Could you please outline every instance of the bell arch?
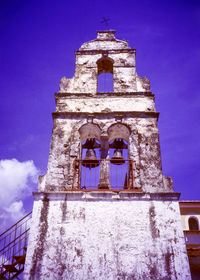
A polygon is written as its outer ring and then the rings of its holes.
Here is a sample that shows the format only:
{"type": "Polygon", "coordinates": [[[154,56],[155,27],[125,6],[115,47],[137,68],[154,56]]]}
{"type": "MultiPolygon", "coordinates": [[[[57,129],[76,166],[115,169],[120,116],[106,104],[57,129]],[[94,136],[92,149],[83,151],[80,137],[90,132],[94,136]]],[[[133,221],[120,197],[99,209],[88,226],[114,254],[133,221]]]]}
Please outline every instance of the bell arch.
{"type": "Polygon", "coordinates": [[[110,150],[109,155],[110,153],[110,158],[113,157],[120,157],[120,152],[122,157],[123,156],[123,152],[124,150],[124,155],[128,160],[128,146],[129,142],[130,132],[129,128],[124,124],[120,123],[115,123],[109,127],[107,132],[108,134],[108,139],[110,150]]]}
{"type": "Polygon", "coordinates": [[[100,92],[113,92],[113,67],[114,61],[110,58],[106,56],[104,56],[96,62],[97,64],[97,75],[98,73],[97,82],[97,91],[100,92]]]}
{"type": "Polygon", "coordinates": [[[108,129],[107,134],[108,132],[108,141],[110,142],[117,138],[123,139],[128,143],[129,143],[130,131],[129,127],[127,125],[120,123],[115,123],[117,124],[112,124],[108,129]]]}
{"type": "Polygon", "coordinates": [[[89,139],[94,139],[94,138],[98,140],[99,141],[100,141],[101,131],[100,127],[96,124],[92,123],[88,123],[83,125],[79,128],[79,131],[81,143],[86,140],[89,139]]]}
{"type": "Polygon", "coordinates": [[[133,175],[132,173],[133,169],[132,162],[129,158],[128,146],[129,142],[130,132],[129,128],[124,124],[120,123],[115,123],[109,127],[107,131],[108,135],[109,147],[110,169],[110,179],[112,186],[122,189],[132,188],[133,186],[133,175]]]}
{"type": "Polygon", "coordinates": [[[81,145],[81,157],[82,159],[86,157],[87,158],[89,154],[90,156],[89,155],[90,158],[92,154],[93,159],[94,158],[96,157],[97,149],[99,149],[101,145],[100,144],[100,139],[101,131],[100,127],[96,124],[92,123],[88,123],[83,125],[82,125],[79,130],[81,145]]]}
{"type": "Polygon", "coordinates": [[[81,145],[81,159],[77,160],[79,173],[78,175],[78,179],[80,186],[81,189],[90,189],[95,187],[93,186],[97,186],[99,179],[99,173],[100,169],[99,167],[100,163],[99,158],[100,158],[100,154],[101,140],[100,142],[101,131],[100,127],[96,124],[92,123],[86,123],[79,128],[80,139],[81,145]]]}

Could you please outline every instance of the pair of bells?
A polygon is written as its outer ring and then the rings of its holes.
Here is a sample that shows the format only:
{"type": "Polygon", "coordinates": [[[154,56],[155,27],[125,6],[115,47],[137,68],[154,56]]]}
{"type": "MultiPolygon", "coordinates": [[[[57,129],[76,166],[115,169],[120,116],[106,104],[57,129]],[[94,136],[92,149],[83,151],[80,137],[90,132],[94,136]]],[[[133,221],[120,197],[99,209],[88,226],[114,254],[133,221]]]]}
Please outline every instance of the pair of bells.
{"type": "MultiPolygon", "coordinates": [[[[92,168],[97,167],[100,163],[98,159],[96,157],[96,153],[94,149],[87,148],[85,159],[82,161],[82,165],[85,167],[92,168]]],[[[116,148],[118,149],[115,149],[113,156],[110,161],[112,162],[110,163],[117,165],[121,165],[125,163],[125,161],[122,155],[122,149],[116,148]]]]}

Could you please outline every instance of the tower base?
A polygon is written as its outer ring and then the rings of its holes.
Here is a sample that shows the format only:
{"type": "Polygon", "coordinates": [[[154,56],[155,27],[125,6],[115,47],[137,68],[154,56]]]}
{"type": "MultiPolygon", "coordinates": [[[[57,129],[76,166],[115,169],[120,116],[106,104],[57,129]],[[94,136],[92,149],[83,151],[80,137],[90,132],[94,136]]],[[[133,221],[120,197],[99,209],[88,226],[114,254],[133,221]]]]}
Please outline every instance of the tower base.
{"type": "Polygon", "coordinates": [[[51,280],[61,279],[80,280],[96,279],[101,280],[110,279],[114,280],[119,279],[166,279],[187,280],[191,279],[187,255],[181,222],[178,201],[179,193],[138,193],[131,191],[122,191],[118,193],[110,191],[80,192],[69,191],[54,193],[34,193],[34,202],[32,223],[24,273],[24,279],[51,280]]]}

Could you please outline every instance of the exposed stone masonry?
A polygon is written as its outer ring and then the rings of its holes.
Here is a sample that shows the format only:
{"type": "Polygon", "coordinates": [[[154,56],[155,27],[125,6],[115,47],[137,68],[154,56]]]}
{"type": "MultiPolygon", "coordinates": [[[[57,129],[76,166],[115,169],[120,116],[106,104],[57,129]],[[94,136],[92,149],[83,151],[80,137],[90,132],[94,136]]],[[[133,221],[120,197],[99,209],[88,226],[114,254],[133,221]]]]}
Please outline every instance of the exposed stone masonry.
{"type": "MultiPolygon", "coordinates": [[[[55,95],[56,101],[56,113],[53,114],[54,120],[54,125],[46,181],[39,188],[40,191],[49,190],[64,190],[72,188],[73,174],[73,163],[75,158],[81,158],[81,144],[79,131],[81,127],[91,121],[94,124],[99,126],[100,130],[99,140],[101,141],[101,135],[106,135],[109,140],[108,130],[111,126],[117,122],[128,127],[130,131],[129,144],[129,156],[136,162],[135,179],[135,184],[137,188],[141,188],[145,191],[172,191],[172,182],[170,178],[166,178],[162,173],[160,155],[159,141],[157,125],[158,114],[155,109],[154,96],[150,90],[150,84],[148,78],[141,78],[137,75],[135,65],[135,49],[131,49],[126,42],[115,39],[114,31],[107,32],[98,32],[97,39],[84,44],[81,47],[76,53],[76,63],[75,74],[72,79],[61,78],[60,91],[55,95]],[[114,89],[112,93],[97,93],[98,61],[102,59],[108,58],[113,61],[113,73],[113,85],[114,89]]],[[[90,130],[90,137],[93,137],[90,130]]]]}
{"type": "Polygon", "coordinates": [[[136,72],[135,49],[131,49],[127,42],[116,39],[114,30],[97,32],[97,38],[82,45],[76,53],[76,64],[74,77],[70,79],[62,78],[60,82],[60,90],[55,94],[56,104],[56,110],[53,114],[54,123],[48,164],[47,173],[39,178],[38,192],[34,194],[34,203],[32,223],[25,267],[24,280],[58,280],[62,279],[79,280],[151,280],[191,280],[183,233],[181,225],[178,201],[180,194],[173,191],[172,179],[164,176],[162,170],[158,130],[157,123],[159,114],[155,108],[154,96],[150,90],[150,83],[148,79],[139,77],[136,72]],[[129,179],[134,178],[134,184],[125,189],[115,190],[109,181],[109,144],[116,139],[123,139],[128,144],[128,159],[132,160],[134,167],[129,179]],[[98,140],[104,160],[100,164],[100,183],[95,191],[85,190],[80,190],[79,169],[76,161],[82,158],[82,143],[90,138],[98,140]],[[113,75],[113,92],[98,93],[98,76],[105,72],[113,75]]]}

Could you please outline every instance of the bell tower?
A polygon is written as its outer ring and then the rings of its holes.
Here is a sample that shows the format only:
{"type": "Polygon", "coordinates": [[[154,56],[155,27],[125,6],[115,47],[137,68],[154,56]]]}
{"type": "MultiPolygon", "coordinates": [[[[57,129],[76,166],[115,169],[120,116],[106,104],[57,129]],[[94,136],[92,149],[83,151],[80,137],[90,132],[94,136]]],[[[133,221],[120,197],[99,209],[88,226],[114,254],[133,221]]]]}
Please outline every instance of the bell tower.
{"type": "Polygon", "coordinates": [[[56,110],[53,114],[54,123],[53,127],[47,173],[39,178],[38,192],[34,193],[34,202],[32,223],[28,248],[24,275],[24,279],[86,279],[121,279],[191,279],[185,243],[181,224],[178,200],[180,194],[173,191],[172,179],[164,176],[162,172],[159,138],[157,123],[159,114],[155,108],[154,96],[150,89],[150,83],[148,79],[139,77],[136,72],[135,55],[135,49],[131,49],[126,41],[122,41],[115,38],[115,31],[97,31],[97,38],[82,45],[79,50],[75,52],[76,58],[75,74],[72,79],[62,78],[60,82],[60,90],[55,94],[56,104],[56,110]]]}

